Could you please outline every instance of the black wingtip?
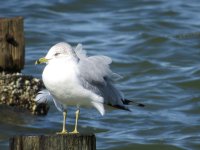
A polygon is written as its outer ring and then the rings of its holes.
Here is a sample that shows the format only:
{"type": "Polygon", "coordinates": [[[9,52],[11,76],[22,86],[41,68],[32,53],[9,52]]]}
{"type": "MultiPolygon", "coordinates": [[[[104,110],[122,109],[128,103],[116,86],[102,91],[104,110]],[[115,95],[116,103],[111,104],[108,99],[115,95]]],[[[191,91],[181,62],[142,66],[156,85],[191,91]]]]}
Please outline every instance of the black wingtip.
{"type": "Polygon", "coordinates": [[[141,107],[145,107],[145,105],[144,104],[133,101],[131,100],[126,99],[122,100],[123,104],[128,105],[129,105],[129,103],[137,104],[135,105],[141,107]]]}
{"type": "Polygon", "coordinates": [[[145,107],[145,105],[141,103],[140,102],[137,106],[141,107],[145,107]]]}

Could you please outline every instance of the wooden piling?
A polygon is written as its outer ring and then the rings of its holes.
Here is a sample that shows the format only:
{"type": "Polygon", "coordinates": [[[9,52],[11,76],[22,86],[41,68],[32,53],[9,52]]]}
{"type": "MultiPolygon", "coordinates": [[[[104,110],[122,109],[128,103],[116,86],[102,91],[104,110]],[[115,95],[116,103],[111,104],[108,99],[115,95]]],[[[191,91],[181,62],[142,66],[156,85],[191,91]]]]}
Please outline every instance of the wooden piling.
{"type": "Polygon", "coordinates": [[[16,72],[20,72],[22,68],[23,70],[24,65],[25,45],[24,39],[23,22],[23,18],[21,17],[16,17],[14,18],[0,18],[0,71],[16,72]]]}
{"type": "Polygon", "coordinates": [[[81,134],[67,134],[65,135],[42,135],[26,136],[28,135],[20,136],[16,136],[12,138],[10,138],[10,150],[96,150],[96,139],[94,134],[89,134],[85,135],[81,134]]]}

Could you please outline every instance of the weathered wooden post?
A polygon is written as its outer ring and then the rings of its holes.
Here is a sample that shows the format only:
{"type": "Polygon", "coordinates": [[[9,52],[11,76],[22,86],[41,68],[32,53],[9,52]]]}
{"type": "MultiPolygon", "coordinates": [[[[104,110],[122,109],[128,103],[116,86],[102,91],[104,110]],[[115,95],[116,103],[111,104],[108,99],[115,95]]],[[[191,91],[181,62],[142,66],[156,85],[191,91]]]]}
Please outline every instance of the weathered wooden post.
{"type": "Polygon", "coordinates": [[[96,139],[94,134],[86,134],[88,135],[80,134],[68,134],[66,135],[49,135],[21,136],[16,136],[12,138],[10,138],[10,150],[96,150],[96,139]]]}
{"type": "Polygon", "coordinates": [[[25,53],[24,28],[23,30],[23,17],[16,17],[12,18],[0,18],[0,104],[5,104],[11,106],[16,106],[23,109],[25,108],[29,110],[34,114],[39,115],[43,115],[47,114],[49,108],[47,104],[36,105],[34,100],[37,93],[44,87],[41,80],[30,76],[19,74],[23,68],[24,67],[25,53]]]}
{"type": "Polygon", "coordinates": [[[14,18],[0,18],[0,71],[16,72],[20,72],[22,68],[23,70],[24,64],[25,46],[24,39],[23,22],[23,18],[21,17],[16,17],[14,18]]]}

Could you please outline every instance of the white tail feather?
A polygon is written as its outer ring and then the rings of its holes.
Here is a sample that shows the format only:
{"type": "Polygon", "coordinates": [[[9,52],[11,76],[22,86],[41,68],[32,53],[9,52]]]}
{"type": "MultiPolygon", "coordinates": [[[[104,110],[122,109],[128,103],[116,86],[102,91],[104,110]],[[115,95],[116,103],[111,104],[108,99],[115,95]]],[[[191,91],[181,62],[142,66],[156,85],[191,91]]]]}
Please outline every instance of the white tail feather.
{"type": "Polygon", "coordinates": [[[101,113],[102,117],[105,113],[104,105],[101,103],[95,102],[94,101],[90,102],[94,105],[93,106],[101,113]]]}

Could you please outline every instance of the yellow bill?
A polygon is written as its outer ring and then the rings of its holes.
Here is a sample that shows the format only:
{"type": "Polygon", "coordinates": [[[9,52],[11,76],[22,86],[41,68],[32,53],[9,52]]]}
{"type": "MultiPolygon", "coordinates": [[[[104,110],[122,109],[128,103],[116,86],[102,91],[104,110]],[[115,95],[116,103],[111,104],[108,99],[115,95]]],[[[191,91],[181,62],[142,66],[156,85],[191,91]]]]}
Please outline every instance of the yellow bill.
{"type": "Polygon", "coordinates": [[[43,63],[45,63],[49,60],[47,59],[43,57],[43,58],[38,59],[35,63],[35,65],[43,63]]]}

